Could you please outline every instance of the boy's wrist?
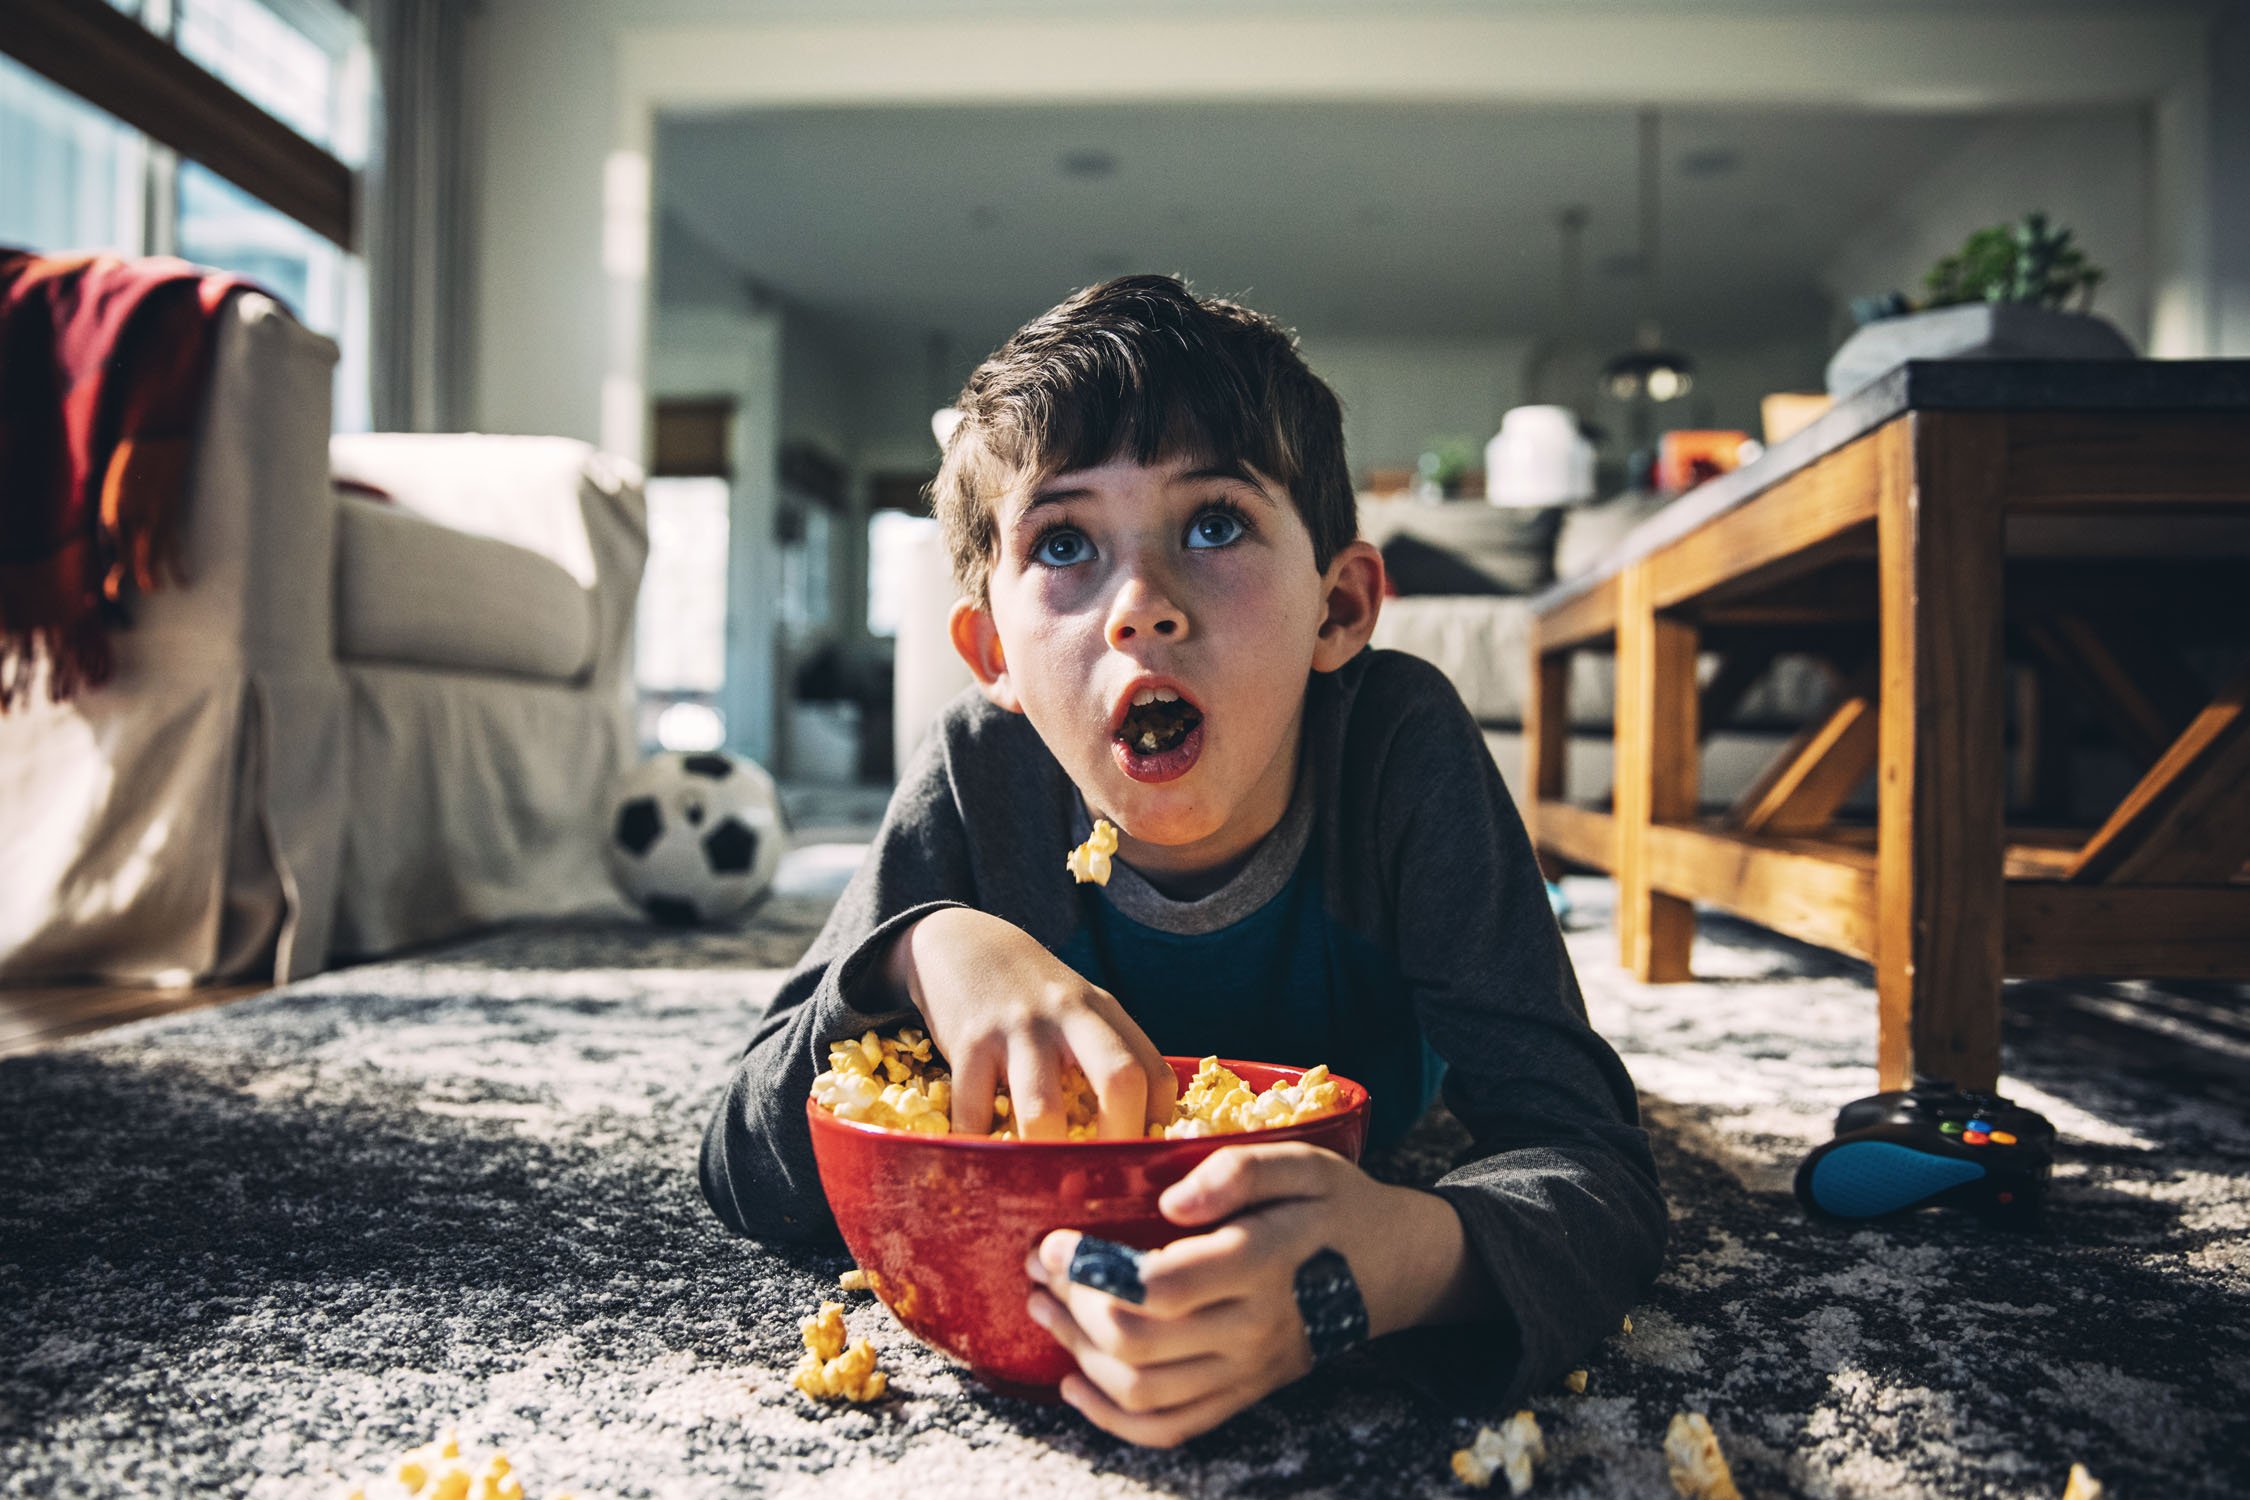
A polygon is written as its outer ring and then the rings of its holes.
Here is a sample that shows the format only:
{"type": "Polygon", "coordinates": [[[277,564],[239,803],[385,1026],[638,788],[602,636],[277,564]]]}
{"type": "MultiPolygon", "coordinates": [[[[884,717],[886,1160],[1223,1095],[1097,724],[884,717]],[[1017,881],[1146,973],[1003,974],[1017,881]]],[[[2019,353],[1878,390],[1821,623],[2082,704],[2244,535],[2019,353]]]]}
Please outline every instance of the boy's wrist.
{"type": "Polygon", "coordinates": [[[915,938],[936,921],[964,908],[947,906],[931,911],[900,928],[892,940],[880,966],[880,971],[892,1002],[921,1010],[919,971],[915,953],[915,938]]]}
{"type": "Polygon", "coordinates": [[[1368,1305],[1370,1334],[1376,1336],[1418,1326],[1466,1321],[1485,1315],[1491,1309],[1493,1293],[1455,1208],[1443,1195],[1405,1187],[1387,1187],[1383,1235],[1384,1251],[1368,1269],[1373,1285],[1357,1265],[1368,1305]]]}

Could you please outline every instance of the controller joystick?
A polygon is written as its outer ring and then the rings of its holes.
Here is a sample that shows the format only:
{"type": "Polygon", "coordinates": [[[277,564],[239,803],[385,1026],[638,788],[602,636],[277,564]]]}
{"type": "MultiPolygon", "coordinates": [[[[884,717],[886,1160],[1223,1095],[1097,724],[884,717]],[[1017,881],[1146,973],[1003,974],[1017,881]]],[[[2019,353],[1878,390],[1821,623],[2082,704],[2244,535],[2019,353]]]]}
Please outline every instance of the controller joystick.
{"type": "Polygon", "coordinates": [[[1941,1080],[1918,1079],[1912,1089],[1881,1093],[1846,1104],[1838,1113],[1835,1138],[1809,1154],[1796,1175],[1796,1195],[1810,1213],[1830,1219],[1865,1220],[1932,1207],[1956,1208],[1999,1223],[2025,1225],[2038,1219],[2051,1175],[2055,1130],[2045,1118],[1998,1095],[1960,1090],[1941,1080]]]}

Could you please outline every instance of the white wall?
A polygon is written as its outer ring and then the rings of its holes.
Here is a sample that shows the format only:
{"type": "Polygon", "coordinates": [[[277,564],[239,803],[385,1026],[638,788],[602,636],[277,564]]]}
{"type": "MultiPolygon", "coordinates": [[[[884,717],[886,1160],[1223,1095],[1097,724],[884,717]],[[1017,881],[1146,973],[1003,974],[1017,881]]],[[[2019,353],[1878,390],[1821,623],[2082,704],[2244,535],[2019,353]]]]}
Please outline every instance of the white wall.
{"type": "Polygon", "coordinates": [[[597,442],[606,344],[602,230],[603,164],[615,131],[616,34],[623,7],[608,0],[505,0],[471,11],[472,109],[481,102],[481,116],[468,122],[479,212],[474,234],[475,319],[470,400],[474,426],[486,431],[563,434],[597,442]]]}
{"type": "Polygon", "coordinates": [[[861,407],[862,371],[847,353],[830,319],[814,312],[788,306],[782,313],[783,353],[780,417],[783,442],[811,442],[830,457],[850,465],[858,456],[863,415],[861,407]]]}
{"type": "Polygon", "coordinates": [[[1300,340],[1307,364],[1333,388],[1343,406],[1347,455],[1356,478],[1378,468],[1413,468],[1421,454],[1445,439],[1462,438],[1478,450],[1498,430],[1501,415],[1523,400],[1525,369],[1531,347],[1529,339],[1453,341],[1321,337],[1314,333],[1300,340]]]}
{"type": "Polygon", "coordinates": [[[2094,310],[2111,320],[2144,352],[2165,352],[2153,348],[2151,166],[2152,138],[2147,111],[2110,111],[2004,120],[1986,128],[1942,160],[1875,219],[1856,228],[1850,248],[1823,269],[1819,280],[1843,309],[1851,297],[1899,290],[1917,298],[1926,271],[1979,228],[2016,220],[2035,209],[2074,232],[2078,246],[2108,275],[2095,294],[2094,310]]]}

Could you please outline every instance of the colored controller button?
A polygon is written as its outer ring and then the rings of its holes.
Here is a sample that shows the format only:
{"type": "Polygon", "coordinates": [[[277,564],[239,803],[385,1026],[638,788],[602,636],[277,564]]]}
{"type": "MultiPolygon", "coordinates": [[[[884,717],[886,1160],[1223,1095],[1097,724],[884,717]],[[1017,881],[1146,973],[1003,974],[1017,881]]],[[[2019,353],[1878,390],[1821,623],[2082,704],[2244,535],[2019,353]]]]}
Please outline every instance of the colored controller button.
{"type": "Polygon", "coordinates": [[[2011,1146],[2017,1143],[2018,1138],[2014,1134],[2003,1131],[1996,1131],[1989,1133],[1992,1143],[2004,1146],[2011,1146]]]}
{"type": "Polygon", "coordinates": [[[1969,1132],[1988,1133],[1993,1129],[1991,1122],[1981,1119],[1972,1119],[1966,1127],[1969,1132]]]}
{"type": "Polygon", "coordinates": [[[1962,1128],[1958,1122],[1948,1121],[1940,1125],[1941,1134],[1951,1135],[1960,1133],[1962,1128]]]}
{"type": "Polygon", "coordinates": [[[1965,1143],[1974,1146],[1981,1146],[1987,1144],[1991,1137],[1985,1132],[1971,1129],[1963,1134],[1962,1139],[1965,1143]]]}

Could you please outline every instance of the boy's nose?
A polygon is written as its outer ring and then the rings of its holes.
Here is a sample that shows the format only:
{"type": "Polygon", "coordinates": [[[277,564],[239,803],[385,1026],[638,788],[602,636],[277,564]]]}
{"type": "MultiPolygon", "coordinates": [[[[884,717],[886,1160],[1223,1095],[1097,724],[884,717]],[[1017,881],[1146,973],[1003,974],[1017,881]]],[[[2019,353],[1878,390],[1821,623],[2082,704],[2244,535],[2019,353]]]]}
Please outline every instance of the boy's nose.
{"type": "Polygon", "coordinates": [[[1150,587],[1139,579],[1126,582],[1115,601],[1109,625],[1109,639],[1114,646],[1144,633],[1166,639],[1176,639],[1185,633],[1186,617],[1165,592],[1150,587]]]}

